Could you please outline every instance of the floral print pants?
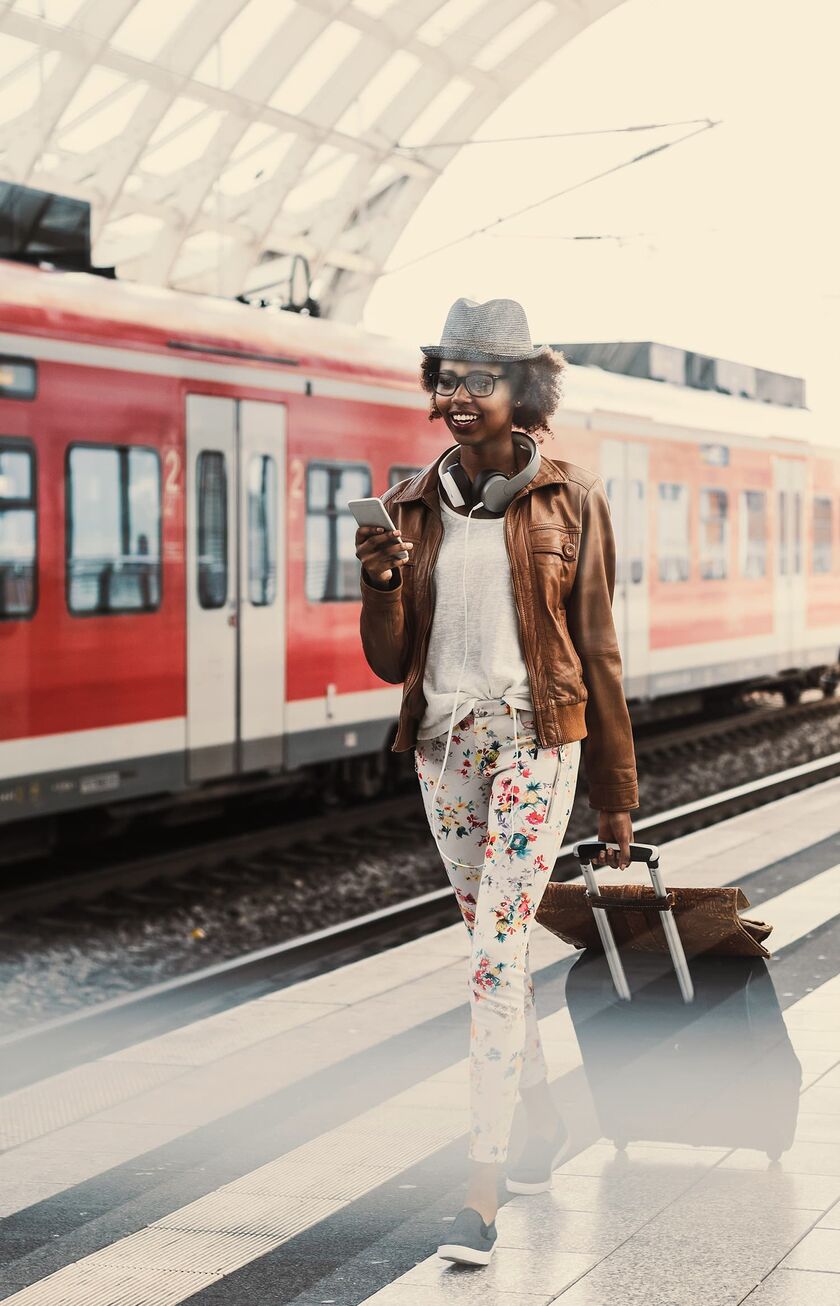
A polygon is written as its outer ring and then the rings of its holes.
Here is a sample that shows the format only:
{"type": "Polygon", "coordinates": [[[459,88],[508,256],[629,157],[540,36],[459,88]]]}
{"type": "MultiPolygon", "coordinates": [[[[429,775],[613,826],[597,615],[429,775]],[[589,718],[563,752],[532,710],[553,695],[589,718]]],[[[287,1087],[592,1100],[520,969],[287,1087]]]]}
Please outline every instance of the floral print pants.
{"type": "Polygon", "coordinates": [[[502,698],[482,700],[454,729],[444,775],[440,776],[448,733],[416,742],[414,763],[431,829],[453,858],[467,866],[444,861],[471,941],[468,982],[471,1010],[470,1049],[470,1158],[484,1163],[505,1160],[518,1087],[530,1088],[546,1078],[547,1069],[538,1028],[528,953],[531,924],[550,876],[572,810],[580,756],[580,740],[546,749],[537,745],[533,712],[515,712],[502,698]],[[514,746],[514,720],[519,748],[514,746]]]}

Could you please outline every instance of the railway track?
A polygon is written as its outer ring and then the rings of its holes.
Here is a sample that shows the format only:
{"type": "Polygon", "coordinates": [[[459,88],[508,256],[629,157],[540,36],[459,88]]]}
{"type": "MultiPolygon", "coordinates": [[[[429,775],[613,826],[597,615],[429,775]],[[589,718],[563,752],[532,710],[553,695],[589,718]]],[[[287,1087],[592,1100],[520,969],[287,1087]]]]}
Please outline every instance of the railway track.
{"type": "MultiPolygon", "coordinates": [[[[299,867],[302,873],[321,862],[379,852],[393,845],[395,823],[404,839],[423,838],[428,828],[413,773],[406,782],[405,792],[387,800],[373,799],[347,806],[330,806],[327,813],[301,820],[292,812],[284,821],[223,835],[217,830],[174,849],[154,847],[140,856],[93,853],[94,866],[58,874],[52,859],[35,866],[30,861],[18,868],[6,868],[0,899],[0,926],[22,916],[66,928],[70,920],[66,911],[104,918],[123,916],[133,908],[164,908],[200,889],[257,887],[274,873],[299,867]]],[[[840,695],[785,707],[751,706],[723,719],[693,722],[674,730],[641,733],[636,740],[637,759],[651,767],[682,756],[700,757],[717,752],[724,743],[771,738],[806,721],[836,717],[840,740],[840,695]]],[[[172,833],[164,830],[161,837],[171,842],[172,833]]],[[[633,823],[637,830],[645,827],[643,821],[633,823]]]]}
{"type": "MultiPolygon", "coordinates": [[[[132,1038],[147,1037],[253,997],[383,950],[459,919],[449,885],[343,922],[128,993],[0,1038],[0,1093],[8,1092],[25,1084],[121,1047],[130,1026],[132,1038]]],[[[702,798],[636,822],[633,833],[647,842],[662,843],[840,775],[840,752],[702,798]]],[[[569,842],[560,849],[553,878],[568,880],[580,872],[569,842]]]]}

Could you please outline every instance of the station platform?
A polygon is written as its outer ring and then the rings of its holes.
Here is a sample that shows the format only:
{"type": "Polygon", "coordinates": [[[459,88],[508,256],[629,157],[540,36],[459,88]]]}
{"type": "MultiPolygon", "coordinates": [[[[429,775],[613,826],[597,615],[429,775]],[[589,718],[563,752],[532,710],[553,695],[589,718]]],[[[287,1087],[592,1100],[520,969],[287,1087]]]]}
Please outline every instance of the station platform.
{"type": "MultiPolygon", "coordinates": [[[[772,923],[768,959],[703,959],[691,963],[698,1001],[683,1005],[667,956],[644,959],[644,973],[627,966],[634,1002],[620,1004],[598,963],[537,926],[532,937],[532,970],[553,1095],[571,1133],[572,1147],[548,1194],[501,1197],[496,1251],[488,1267],[470,1269],[439,1260],[435,1250],[462,1203],[466,1175],[469,1011],[466,984],[467,934],[461,924],[139,1041],[126,1016],[123,1046],[0,1098],[0,1213],[3,1217],[0,1297],[16,1306],[169,1306],[178,1303],[305,1306],[425,1306],[473,1301],[514,1306],[715,1306],[748,1301],[750,1306],[837,1306],[840,1301],[840,778],[662,846],[662,869],[666,885],[739,884],[751,902],[747,915],[772,923]]],[[[522,1144],[524,1120],[517,1114],[509,1155],[522,1144]]]]}

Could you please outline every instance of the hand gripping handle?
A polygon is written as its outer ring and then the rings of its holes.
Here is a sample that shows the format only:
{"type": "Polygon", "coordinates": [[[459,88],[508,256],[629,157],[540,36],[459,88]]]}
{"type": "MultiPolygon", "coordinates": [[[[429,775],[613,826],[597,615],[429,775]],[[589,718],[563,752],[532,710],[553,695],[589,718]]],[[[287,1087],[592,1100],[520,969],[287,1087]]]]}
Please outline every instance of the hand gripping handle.
{"type": "MultiPolygon", "coordinates": [[[[573,852],[580,863],[595,921],[618,996],[629,1001],[631,994],[609,921],[609,911],[598,909],[598,900],[601,896],[595,873],[594,859],[601,851],[612,848],[618,850],[619,845],[597,840],[578,840],[573,846],[573,852]]],[[[653,888],[658,900],[655,905],[661,909],[660,918],[684,1002],[693,1002],[694,989],[673,913],[673,896],[666,892],[659,870],[659,849],[654,845],[630,843],[631,862],[640,861],[646,863],[653,888]]]]}
{"type": "MultiPolygon", "coordinates": [[[[577,841],[573,846],[573,853],[581,864],[588,863],[592,864],[599,853],[611,849],[618,851],[620,846],[616,843],[590,839],[577,841]]],[[[659,867],[659,848],[654,845],[632,843],[629,845],[631,862],[645,862],[651,870],[659,867]]]]}

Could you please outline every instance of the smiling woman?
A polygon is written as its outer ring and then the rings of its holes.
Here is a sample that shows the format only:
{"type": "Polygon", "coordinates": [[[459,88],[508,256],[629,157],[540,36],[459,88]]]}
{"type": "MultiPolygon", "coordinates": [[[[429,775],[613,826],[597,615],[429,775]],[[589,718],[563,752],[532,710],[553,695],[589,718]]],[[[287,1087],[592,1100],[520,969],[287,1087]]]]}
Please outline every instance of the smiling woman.
{"type": "MultiPolygon", "coordinates": [[[[539,444],[543,442],[540,431],[550,431],[549,420],[562,398],[562,379],[566,364],[562,353],[550,349],[537,358],[517,361],[507,364],[503,370],[499,364],[486,365],[481,371],[482,376],[489,372],[507,378],[515,410],[513,424],[515,428],[535,435],[539,444]]],[[[424,356],[421,364],[420,377],[422,388],[432,396],[429,417],[431,421],[444,417],[435,400],[441,372],[449,370],[449,360],[424,356]]],[[[470,403],[469,394],[483,396],[480,388],[476,391],[474,381],[472,391],[467,385],[459,393],[458,403],[452,406],[456,412],[459,406],[464,412],[472,408],[478,414],[478,406],[470,403]]],[[[462,374],[468,372],[465,365],[458,369],[462,374]]]]}
{"type": "Polygon", "coordinates": [[[363,565],[361,635],[370,666],[391,683],[404,682],[398,747],[414,745],[415,767],[430,828],[470,934],[470,1166],[465,1203],[437,1252],[444,1259],[487,1265],[496,1240],[497,1164],[505,1161],[518,1090],[528,1110],[529,1142],[506,1176],[509,1192],[545,1192],[566,1145],[567,1131],[551,1099],[536,1013],[528,950],[532,923],[553,868],[574,801],[582,743],[586,739],[590,806],[599,809],[599,839],[610,845],[609,865],[628,865],[632,828],[629,810],[638,806],[635,760],[612,607],[616,549],[606,491],[598,474],[558,458],[542,457],[534,433],[546,430],[560,400],[565,359],[546,344],[533,346],[523,305],[503,297],[479,303],[461,296],[450,308],[439,344],[422,345],[421,385],[431,396],[429,420],[443,419],[456,444],[384,496],[396,530],[377,538],[360,526],[356,553],[363,565]]]}

